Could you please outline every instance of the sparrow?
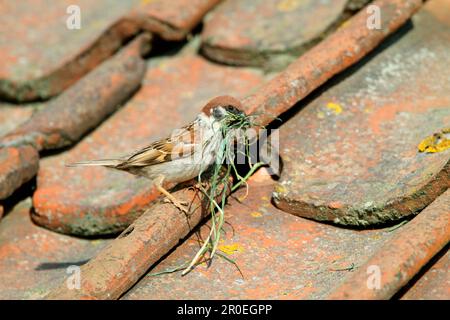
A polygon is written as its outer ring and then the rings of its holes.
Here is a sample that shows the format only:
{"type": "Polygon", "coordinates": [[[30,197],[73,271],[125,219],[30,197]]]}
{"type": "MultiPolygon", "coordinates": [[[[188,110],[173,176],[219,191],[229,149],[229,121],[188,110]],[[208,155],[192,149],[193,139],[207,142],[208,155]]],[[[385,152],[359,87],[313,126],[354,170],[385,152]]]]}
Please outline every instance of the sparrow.
{"type": "Polygon", "coordinates": [[[139,150],[122,157],[109,159],[85,161],[68,164],[66,166],[100,166],[125,171],[134,175],[141,176],[151,180],[157,189],[161,193],[181,211],[187,213],[187,203],[179,201],[168,191],[163,186],[164,181],[176,184],[188,181],[200,175],[212,165],[217,159],[221,144],[225,137],[224,128],[233,128],[233,121],[238,121],[241,127],[250,127],[250,122],[242,109],[240,101],[230,96],[220,96],[213,99],[204,106],[193,122],[173,132],[171,136],[154,142],[139,150]]]}

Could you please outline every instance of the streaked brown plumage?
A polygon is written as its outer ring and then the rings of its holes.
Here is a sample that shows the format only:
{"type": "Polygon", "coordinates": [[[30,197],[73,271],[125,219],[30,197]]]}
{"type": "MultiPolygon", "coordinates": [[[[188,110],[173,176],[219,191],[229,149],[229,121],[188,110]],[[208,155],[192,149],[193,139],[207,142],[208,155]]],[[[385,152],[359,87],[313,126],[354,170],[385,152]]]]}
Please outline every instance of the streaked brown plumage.
{"type": "Polygon", "coordinates": [[[73,163],[67,166],[102,166],[128,172],[136,175],[143,176],[153,181],[158,189],[162,193],[179,209],[186,212],[185,204],[181,203],[168,192],[162,185],[164,181],[175,183],[184,182],[196,177],[209,167],[215,161],[218,149],[223,139],[221,128],[221,120],[229,113],[241,113],[241,105],[239,101],[229,96],[222,96],[211,100],[193,122],[177,130],[168,138],[156,141],[145,147],[124,157],[112,159],[97,160],[73,163]]]}

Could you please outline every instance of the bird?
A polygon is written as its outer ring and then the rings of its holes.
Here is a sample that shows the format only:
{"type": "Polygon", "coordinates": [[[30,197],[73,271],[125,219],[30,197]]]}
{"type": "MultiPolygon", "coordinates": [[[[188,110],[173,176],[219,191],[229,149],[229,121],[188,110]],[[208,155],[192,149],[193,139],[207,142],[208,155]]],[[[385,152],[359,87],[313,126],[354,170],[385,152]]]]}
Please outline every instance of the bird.
{"type": "Polygon", "coordinates": [[[151,143],[145,147],[122,157],[107,159],[84,161],[66,164],[70,167],[79,166],[100,166],[128,172],[134,175],[144,177],[152,181],[159,192],[163,194],[177,208],[183,212],[187,213],[187,203],[179,201],[167,190],[163,187],[163,183],[167,182],[176,184],[188,181],[198,176],[210,167],[217,159],[221,144],[225,140],[224,128],[231,128],[235,127],[244,128],[250,126],[249,117],[242,111],[243,107],[239,100],[230,96],[219,96],[208,102],[194,120],[187,125],[173,131],[171,136],[151,143]]]}

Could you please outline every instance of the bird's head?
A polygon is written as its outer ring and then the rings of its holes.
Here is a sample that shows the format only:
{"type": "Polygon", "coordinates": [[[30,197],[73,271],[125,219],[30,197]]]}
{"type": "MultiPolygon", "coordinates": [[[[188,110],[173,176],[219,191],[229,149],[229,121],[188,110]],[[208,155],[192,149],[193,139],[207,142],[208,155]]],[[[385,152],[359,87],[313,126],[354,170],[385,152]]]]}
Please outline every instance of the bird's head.
{"type": "Polygon", "coordinates": [[[240,101],[230,96],[220,96],[211,100],[202,110],[208,117],[212,117],[214,120],[219,122],[229,128],[247,128],[251,126],[248,116],[242,111],[243,107],[240,101]]]}

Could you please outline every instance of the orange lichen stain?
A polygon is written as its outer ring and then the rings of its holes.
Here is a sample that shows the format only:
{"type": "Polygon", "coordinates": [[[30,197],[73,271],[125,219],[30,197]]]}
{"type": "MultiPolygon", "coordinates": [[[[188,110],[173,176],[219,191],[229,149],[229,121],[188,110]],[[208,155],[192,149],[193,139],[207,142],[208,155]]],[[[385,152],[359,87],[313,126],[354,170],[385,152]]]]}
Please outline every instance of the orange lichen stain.
{"type": "Polygon", "coordinates": [[[271,299],[278,298],[282,293],[284,288],[279,284],[274,282],[268,281],[264,283],[264,286],[256,286],[253,288],[249,288],[244,291],[245,295],[243,295],[249,299],[268,299],[273,298],[271,299]]]}
{"type": "Polygon", "coordinates": [[[53,242],[46,239],[40,239],[39,243],[38,244],[38,250],[41,252],[53,252],[57,250],[59,246],[58,243],[53,242]]]}
{"type": "Polygon", "coordinates": [[[327,103],[326,107],[331,110],[337,115],[341,113],[342,113],[343,109],[341,105],[340,105],[336,103],[330,102],[328,103],[327,103]]]}
{"type": "Polygon", "coordinates": [[[395,117],[399,110],[399,108],[395,106],[387,105],[382,108],[378,109],[373,115],[370,120],[370,126],[372,130],[375,134],[379,134],[381,133],[380,124],[381,124],[388,121],[392,121],[395,117]]]}
{"type": "Polygon", "coordinates": [[[19,255],[21,252],[20,248],[17,245],[13,244],[5,244],[0,247],[0,260],[10,257],[14,255],[19,255]]]}
{"type": "Polygon", "coordinates": [[[6,148],[7,153],[6,157],[1,157],[4,159],[1,159],[0,164],[1,171],[4,171],[16,168],[18,162],[20,163],[21,162],[19,149],[18,149],[14,147],[9,147],[11,148],[6,148]]]}
{"type": "Polygon", "coordinates": [[[333,201],[328,204],[329,208],[334,209],[338,209],[343,208],[344,204],[342,202],[338,201],[333,201]]]}
{"type": "Polygon", "coordinates": [[[262,213],[255,211],[253,212],[251,212],[250,215],[255,218],[258,218],[262,216],[262,213]]]}
{"type": "Polygon", "coordinates": [[[344,256],[340,254],[331,254],[327,256],[326,259],[332,263],[333,263],[340,260],[344,258],[344,256]]]}
{"type": "Polygon", "coordinates": [[[235,253],[239,253],[243,252],[244,249],[243,248],[240,244],[236,243],[232,243],[234,244],[226,245],[220,245],[219,244],[218,249],[226,254],[231,255],[235,253]]]}
{"type": "Polygon", "coordinates": [[[311,245],[315,246],[314,245],[313,241],[318,238],[318,234],[317,233],[301,232],[290,232],[286,235],[290,238],[286,241],[285,240],[285,245],[291,248],[303,248],[306,246],[310,247],[311,245]]]}
{"type": "Polygon", "coordinates": [[[63,194],[66,190],[65,188],[58,186],[51,186],[42,188],[34,193],[33,200],[34,207],[39,211],[44,212],[56,212],[63,215],[67,214],[71,214],[73,212],[71,207],[68,207],[58,202],[47,201],[47,198],[51,197],[55,194],[63,194]]]}
{"type": "Polygon", "coordinates": [[[18,149],[16,148],[9,148],[8,151],[11,157],[17,158],[19,155],[20,154],[18,149]]]}
{"type": "Polygon", "coordinates": [[[154,188],[148,193],[142,195],[138,195],[134,196],[131,200],[119,206],[113,210],[113,213],[119,215],[125,215],[129,213],[132,209],[137,208],[141,208],[157,198],[159,196],[159,192],[154,188]]]}
{"type": "Polygon", "coordinates": [[[446,134],[450,133],[450,128],[445,129],[441,130],[442,131],[431,136],[429,136],[424,139],[419,143],[418,148],[419,152],[434,153],[441,152],[446,150],[450,148],[450,139],[446,138],[445,134],[446,134]]]}
{"type": "Polygon", "coordinates": [[[119,74],[112,74],[109,79],[110,81],[109,85],[106,88],[106,94],[108,94],[111,88],[115,86],[120,85],[122,82],[123,84],[124,79],[123,75],[119,74]]]}
{"type": "Polygon", "coordinates": [[[313,234],[322,233],[322,229],[318,224],[303,220],[301,221],[288,224],[285,228],[290,231],[294,232],[298,232],[301,231],[304,233],[309,233],[313,234]]]}
{"type": "MultiPolygon", "coordinates": [[[[381,107],[377,107],[377,109],[374,109],[369,118],[369,125],[374,134],[382,134],[381,126],[384,122],[393,121],[398,113],[402,112],[419,113],[427,112],[431,108],[436,108],[436,106],[446,106],[450,103],[449,99],[443,98],[445,99],[432,99],[428,100],[418,101],[413,104],[386,104],[381,107]]],[[[365,104],[369,104],[367,101],[365,104]]]]}
{"type": "Polygon", "coordinates": [[[301,3],[301,1],[299,0],[281,0],[277,5],[277,10],[283,12],[288,12],[293,11],[299,7],[301,3]]]}
{"type": "Polygon", "coordinates": [[[256,239],[264,236],[264,232],[260,229],[249,227],[245,227],[240,231],[240,235],[243,237],[247,237],[251,239],[256,239]]]}
{"type": "Polygon", "coordinates": [[[277,239],[273,237],[270,235],[260,235],[262,236],[257,239],[257,249],[260,250],[269,250],[272,248],[281,247],[285,245],[287,241],[277,239]]]}

